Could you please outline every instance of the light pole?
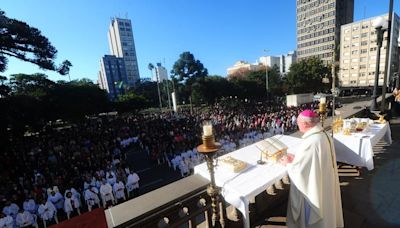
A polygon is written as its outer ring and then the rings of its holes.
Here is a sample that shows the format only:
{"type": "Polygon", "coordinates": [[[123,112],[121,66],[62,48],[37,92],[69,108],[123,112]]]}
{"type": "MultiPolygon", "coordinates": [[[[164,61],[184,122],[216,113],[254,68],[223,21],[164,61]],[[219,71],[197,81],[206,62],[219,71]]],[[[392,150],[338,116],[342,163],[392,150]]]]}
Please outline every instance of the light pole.
{"type": "MultiPolygon", "coordinates": [[[[269,95],[268,97],[269,87],[268,72],[267,57],[268,56],[265,56],[265,60],[266,76],[266,85],[267,99],[268,101],[269,95]]],[[[266,53],[270,50],[265,49],[264,48],[264,53],[266,53]]]]}
{"type": "MultiPolygon", "coordinates": [[[[370,108],[371,111],[378,111],[377,98],[377,93],[379,78],[380,58],[381,48],[382,46],[383,34],[386,29],[385,26],[386,20],[382,17],[377,17],[373,22],[373,27],[375,27],[377,36],[377,50],[376,63],[375,76],[373,93],[372,97],[373,99],[370,108]]],[[[386,88],[381,88],[384,89],[386,88]]]]}
{"type": "Polygon", "coordinates": [[[389,8],[388,19],[386,22],[386,30],[388,31],[387,35],[386,48],[385,60],[384,71],[384,78],[382,88],[382,96],[381,105],[380,109],[382,113],[385,112],[386,107],[385,103],[386,99],[387,81],[388,75],[389,74],[391,70],[390,66],[392,54],[391,56],[392,47],[391,44],[392,26],[391,28],[393,9],[393,0],[389,0],[389,8]]]}

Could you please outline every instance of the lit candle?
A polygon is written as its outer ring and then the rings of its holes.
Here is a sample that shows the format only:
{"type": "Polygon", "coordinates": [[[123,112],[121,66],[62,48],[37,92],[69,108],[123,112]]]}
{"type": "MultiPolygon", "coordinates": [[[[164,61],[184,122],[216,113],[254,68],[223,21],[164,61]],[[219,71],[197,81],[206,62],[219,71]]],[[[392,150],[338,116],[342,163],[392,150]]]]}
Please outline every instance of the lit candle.
{"type": "Polygon", "coordinates": [[[206,136],[212,136],[212,125],[203,125],[203,135],[206,136]]]}
{"type": "Polygon", "coordinates": [[[326,97],[320,97],[320,104],[325,104],[326,102],[326,97]]]}

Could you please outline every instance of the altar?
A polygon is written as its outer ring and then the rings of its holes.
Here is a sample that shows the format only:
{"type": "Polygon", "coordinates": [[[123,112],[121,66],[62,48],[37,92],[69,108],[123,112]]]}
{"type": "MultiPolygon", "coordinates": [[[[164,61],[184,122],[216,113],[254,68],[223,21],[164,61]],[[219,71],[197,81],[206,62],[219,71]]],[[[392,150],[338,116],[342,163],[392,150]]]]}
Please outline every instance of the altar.
{"type": "MultiPolygon", "coordinates": [[[[219,160],[229,156],[247,163],[248,164],[247,168],[238,173],[230,172],[218,165],[215,169],[215,181],[217,186],[221,187],[221,193],[225,200],[243,213],[244,227],[250,227],[249,214],[249,202],[254,199],[257,195],[261,193],[288,174],[287,173],[286,168],[280,164],[268,163],[261,165],[256,163],[260,158],[260,150],[253,144],[217,158],[219,160]]],[[[274,137],[285,143],[288,147],[288,153],[296,154],[297,145],[301,144],[301,139],[295,137],[283,135],[275,135],[274,137]]],[[[210,175],[204,162],[194,168],[194,172],[210,180],[210,175]]]]}
{"type": "Polygon", "coordinates": [[[368,130],[364,132],[354,133],[350,135],[345,135],[341,133],[334,134],[334,143],[336,151],[336,160],[339,162],[343,162],[348,164],[362,167],[366,167],[369,171],[370,170],[374,169],[373,155],[374,157],[373,147],[383,138],[387,143],[392,144],[391,134],[389,122],[385,122],[387,123],[381,124],[375,123],[370,125],[368,130]]]}

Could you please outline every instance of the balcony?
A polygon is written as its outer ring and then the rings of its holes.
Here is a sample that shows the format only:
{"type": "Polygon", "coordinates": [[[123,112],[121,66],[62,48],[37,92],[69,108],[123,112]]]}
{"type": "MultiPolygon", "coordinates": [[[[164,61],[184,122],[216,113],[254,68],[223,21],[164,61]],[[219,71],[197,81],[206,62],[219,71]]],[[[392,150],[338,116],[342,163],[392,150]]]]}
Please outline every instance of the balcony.
{"type": "MultiPolygon", "coordinates": [[[[400,220],[396,214],[400,209],[395,203],[389,205],[388,202],[395,202],[398,198],[397,194],[400,184],[399,178],[393,178],[400,170],[400,166],[396,166],[389,162],[400,158],[400,143],[398,139],[400,135],[400,118],[392,122],[392,128],[393,144],[390,146],[380,143],[374,149],[376,155],[375,162],[376,169],[372,171],[347,165],[340,165],[339,172],[344,216],[346,227],[390,227],[394,224],[400,225],[400,220]],[[389,208],[381,211],[379,207],[389,208]]],[[[113,207],[104,211],[106,222],[105,226],[112,227],[212,227],[212,215],[211,200],[207,193],[208,180],[199,175],[195,174],[113,207]]],[[[288,194],[290,183],[284,180],[280,180],[250,201],[250,227],[258,226],[263,227],[285,227],[285,218],[288,194]]],[[[221,216],[221,222],[224,227],[244,227],[240,212],[231,206],[221,202],[220,206],[221,216]]],[[[356,115],[361,110],[354,108],[370,101],[363,102],[357,102],[345,107],[341,110],[343,117],[356,115]]]]}

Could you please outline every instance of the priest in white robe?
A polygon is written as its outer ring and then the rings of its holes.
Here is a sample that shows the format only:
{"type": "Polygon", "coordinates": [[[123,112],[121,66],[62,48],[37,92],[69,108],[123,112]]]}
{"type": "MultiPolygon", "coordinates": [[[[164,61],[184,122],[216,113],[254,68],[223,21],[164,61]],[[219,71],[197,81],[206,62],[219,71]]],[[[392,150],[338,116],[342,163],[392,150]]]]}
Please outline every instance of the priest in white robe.
{"type": "Polygon", "coordinates": [[[98,192],[99,192],[97,188],[93,186],[91,186],[85,191],[84,196],[85,200],[87,204],[88,210],[91,211],[93,206],[97,204],[99,208],[100,206],[100,200],[98,196],[98,192]]]}
{"type": "Polygon", "coordinates": [[[110,172],[106,172],[106,178],[108,183],[112,186],[116,183],[116,176],[114,172],[112,171],[108,171],[110,172]]]}
{"type": "Polygon", "coordinates": [[[34,215],[32,215],[29,211],[23,210],[21,210],[20,213],[17,214],[16,219],[16,225],[18,225],[20,227],[29,227],[33,226],[37,227],[37,225],[35,221],[34,215]]]}
{"type": "Polygon", "coordinates": [[[114,200],[113,190],[111,185],[105,181],[104,181],[100,188],[100,192],[103,203],[103,207],[105,207],[106,208],[108,203],[111,201],[111,204],[115,204],[115,198],[114,200]]]}
{"type": "Polygon", "coordinates": [[[283,164],[287,164],[288,173],[291,181],[287,214],[287,226],[290,228],[327,228],[344,227],[340,188],[339,183],[333,139],[328,135],[318,123],[319,119],[317,114],[310,110],[302,111],[297,119],[299,129],[303,134],[303,141],[297,150],[294,156],[288,155],[281,160],[283,164]]]}
{"type": "Polygon", "coordinates": [[[121,181],[117,182],[113,185],[113,190],[115,197],[118,202],[121,202],[122,200],[126,200],[125,193],[125,186],[123,182],[121,181]]]}
{"type": "Polygon", "coordinates": [[[31,196],[28,196],[25,200],[23,204],[23,208],[25,211],[29,211],[31,214],[35,214],[37,210],[38,206],[36,204],[34,200],[31,196]]]}
{"type": "MultiPolygon", "coordinates": [[[[127,188],[128,197],[130,197],[130,193],[135,190],[137,191],[139,188],[139,182],[140,178],[139,177],[135,172],[131,171],[127,178],[126,188],[127,188]]],[[[137,192],[133,194],[136,195],[138,195],[137,192]]]]}
{"type": "Polygon", "coordinates": [[[40,204],[38,210],[38,214],[43,221],[46,227],[46,221],[50,221],[54,219],[56,222],[57,223],[58,223],[57,212],[56,208],[53,204],[52,202],[43,200],[42,204],[40,204]]]}
{"type": "Polygon", "coordinates": [[[18,214],[19,210],[19,208],[17,204],[13,203],[12,203],[9,201],[7,201],[6,205],[3,209],[3,211],[2,209],[3,214],[11,216],[14,220],[15,219],[17,214],[18,214]]]}
{"type": "Polygon", "coordinates": [[[13,218],[9,215],[3,214],[5,213],[0,213],[0,227],[3,228],[13,228],[14,226],[14,222],[13,218]]]}
{"type": "Polygon", "coordinates": [[[68,220],[70,218],[72,212],[76,211],[79,216],[80,214],[80,203],[76,196],[69,190],[68,189],[65,193],[64,210],[66,212],[68,220]]]}
{"type": "Polygon", "coordinates": [[[56,207],[58,211],[59,210],[63,209],[64,205],[64,198],[61,194],[60,192],[51,191],[49,196],[48,197],[48,201],[52,202],[55,207],[56,207]]]}

